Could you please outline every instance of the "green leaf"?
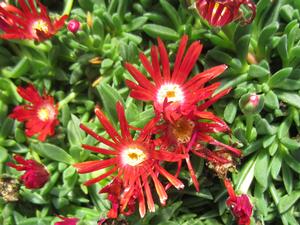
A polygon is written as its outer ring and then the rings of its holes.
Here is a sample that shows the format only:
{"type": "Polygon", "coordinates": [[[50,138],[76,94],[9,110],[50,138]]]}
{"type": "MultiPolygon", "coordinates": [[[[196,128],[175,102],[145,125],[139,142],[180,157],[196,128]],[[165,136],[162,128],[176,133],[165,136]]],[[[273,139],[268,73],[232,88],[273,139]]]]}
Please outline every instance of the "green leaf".
{"type": "Polygon", "coordinates": [[[265,189],[267,188],[268,184],[268,178],[269,172],[268,168],[269,164],[269,157],[265,150],[261,150],[256,160],[254,175],[259,184],[265,189]]]}
{"type": "Polygon", "coordinates": [[[290,137],[286,137],[282,136],[284,137],[280,140],[282,144],[288,148],[288,149],[293,151],[298,150],[300,149],[300,144],[297,140],[289,138],[290,137]]]}
{"type": "Polygon", "coordinates": [[[117,124],[118,118],[117,120],[116,104],[119,100],[124,106],[124,102],[123,99],[117,90],[110,86],[104,83],[102,83],[96,87],[101,97],[103,104],[105,112],[106,110],[107,116],[115,123],[113,124],[117,124]]]}
{"type": "Polygon", "coordinates": [[[147,22],[148,18],[144,16],[140,16],[140,17],[135,18],[128,24],[127,29],[126,31],[129,32],[136,30],[142,29],[140,28],[147,22]]]}
{"type": "Polygon", "coordinates": [[[226,122],[231,123],[234,121],[237,111],[237,106],[234,102],[230,102],[226,107],[224,111],[224,118],[226,122]]]}
{"type": "Polygon", "coordinates": [[[12,101],[13,104],[16,104],[22,101],[22,99],[17,92],[17,88],[14,83],[10,80],[6,78],[0,78],[0,100],[4,101],[5,102],[12,101]]]}
{"type": "Polygon", "coordinates": [[[291,155],[288,151],[286,147],[281,145],[280,148],[284,156],[284,160],[289,163],[286,164],[297,173],[300,174],[300,162],[291,155]]]}
{"type": "Polygon", "coordinates": [[[282,164],[282,155],[280,153],[276,153],[278,154],[275,154],[273,158],[272,157],[271,166],[270,164],[271,172],[270,170],[273,179],[277,179],[277,177],[280,171],[282,164]]]}
{"type": "Polygon", "coordinates": [[[75,115],[71,114],[71,119],[68,124],[67,128],[68,136],[68,140],[71,146],[81,146],[83,138],[85,137],[84,132],[80,129],[79,124],[80,126],[80,121],[75,115]]]}
{"type": "Polygon", "coordinates": [[[177,12],[177,10],[169,3],[167,2],[169,1],[164,0],[160,0],[160,4],[165,12],[168,16],[171,21],[176,29],[178,30],[178,29],[182,22],[181,23],[181,19],[177,12]]]}
{"type": "Polygon", "coordinates": [[[276,135],[271,135],[273,136],[268,136],[265,138],[264,139],[263,143],[263,147],[266,148],[272,144],[272,142],[273,144],[276,137],[276,135]]]}
{"type": "Polygon", "coordinates": [[[278,71],[273,75],[271,77],[268,82],[269,86],[274,88],[275,87],[280,87],[282,81],[288,77],[291,73],[293,69],[292,67],[286,67],[288,68],[284,68],[278,71]]]}
{"type": "Polygon", "coordinates": [[[31,144],[31,146],[35,152],[36,152],[40,155],[56,161],[63,162],[69,164],[73,164],[74,162],[73,158],[65,151],[61,148],[51,144],[45,143],[39,143],[35,144],[31,144]]]}
{"type": "Polygon", "coordinates": [[[276,140],[275,142],[273,142],[271,146],[269,148],[269,153],[271,156],[275,156],[273,155],[275,154],[277,150],[279,145],[278,144],[276,140]]]}
{"type": "Polygon", "coordinates": [[[292,194],[291,193],[293,189],[293,174],[291,170],[286,164],[287,163],[283,163],[282,166],[282,170],[283,182],[286,190],[288,194],[292,194]]]}
{"type": "Polygon", "coordinates": [[[27,57],[23,57],[16,65],[13,69],[9,70],[2,70],[2,72],[5,77],[12,78],[20,78],[18,77],[22,76],[27,73],[27,72],[30,68],[30,62],[28,58],[27,57]]]}
{"type": "Polygon", "coordinates": [[[280,140],[284,138],[288,135],[290,127],[291,127],[292,121],[291,117],[287,117],[280,125],[278,130],[277,135],[280,140]]]}
{"type": "Polygon", "coordinates": [[[268,25],[269,26],[264,27],[260,34],[258,41],[258,48],[263,50],[263,52],[265,48],[268,44],[270,39],[277,30],[279,28],[279,24],[278,22],[274,22],[268,25]]]}
{"type": "Polygon", "coordinates": [[[287,39],[287,35],[283,35],[280,39],[280,40],[277,47],[278,51],[279,54],[281,58],[284,63],[288,61],[288,52],[287,39]]]}
{"type": "Polygon", "coordinates": [[[267,76],[270,74],[269,70],[266,69],[261,66],[254,64],[252,64],[249,69],[249,73],[248,71],[249,77],[254,78],[259,78],[267,76]]]}
{"type": "Polygon", "coordinates": [[[155,24],[147,24],[143,26],[143,30],[150,36],[154,38],[160,37],[160,38],[164,40],[177,41],[179,38],[179,34],[174,30],[170,28],[163,26],[155,24]]]}
{"type": "Polygon", "coordinates": [[[249,45],[251,37],[251,35],[249,34],[247,35],[245,35],[239,39],[236,43],[236,47],[237,51],[236,52],[239,59],[243,61],[243,60],[247,60],[246,59],[248,52],[249,45]]]}
{"type": "Polygon", "coordinates": [[[300,192],[298,189],[297,191],[293,191],[291,194],[287,195],[286,195],[281,198],[280,199],[278,206],[279,213],[283,213],[285,212],[294,205],[296,201],[300,198],[300,192]]]}
{"type": "Polygon", "coordinates": [[[276,94],[271,90],[269,91],[268,91],[264,98],[264,101],[265,105],[271,109],[278,109],[279,107],[279,102],[276,94]]]}
{"type": "Polygon", "coordinates": [[[299,108],[300,108],[300,98],[299,94],[298,94],[291,92],[276,91],[278,90],[274,91],[277,95],[279,99],[286,103],[296,107],[299,108]]]}

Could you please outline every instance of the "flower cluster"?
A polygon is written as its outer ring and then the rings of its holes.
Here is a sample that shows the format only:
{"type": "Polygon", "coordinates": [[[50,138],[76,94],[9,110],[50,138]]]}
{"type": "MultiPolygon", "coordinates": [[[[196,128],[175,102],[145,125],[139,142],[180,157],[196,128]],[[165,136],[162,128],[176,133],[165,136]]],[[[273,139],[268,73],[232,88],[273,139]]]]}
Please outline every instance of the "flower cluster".
{"type": "MultiPolygon", "coordinates": [[[[155,117],[141,129],[130,126],[126,120],[123,106],[118,102],[116,107],[121,133],[118,133],[102,111],[97,106],[95,114],[111,139],[102,137],[83,124],[79,125],[82,129],[100,143],[106,145],[108,148],[83,144],[83,149],[104,155],[107,159],[82,162],[74,164],[77,169],[78,173],[88,173],[100,170],[104,170],[102,174],[85,182],[85,185],[91,185],[112,175],[113,181],[103,188],[99,193],[107,193],[113,208],[107,213],[107,218],[117,218],[119,214],[129,215],[134,212],[137,202],[141,218],[146,214],[146,206],[150,212],[155,211],[154,202],[150,187],[153,185],[161,204],[165,206],[168,196],[166,190],[172,186],[180,190],[185,186],[178,178],[183,162],[186,163],[195,187],[199,192],[199,183],[190,160],[191,153],[205,159],[217,168],[223,167],[230,168],[234,163],[234,158],[240,157],[241,153],[238,149],[227,145],[215,139],[212,134],[221,132],[230,133],[230,129],[223,120],[207,110],[217,100],[228,93],[230,89],[214,94],[221,83],[207,83],[224,72],[228,66],[222,65],[211,68],[189,78],[190,74],[198,59],[203,46],[199,41],[194,41],[186,51],[189,37],[183,36],[180,42],[173,67],[171,70],[168,54],[163,42],[158,37],[158,46],[151,46],[151,61],[141,52],[139,57],[144,67],[151,77],[153,82],[144,74],[133,65],[125,62],[125,67],[137,83],[127,79],[126,83],[130,89],[130,96],[138,100],[152,102],[155,112],[155,117]],[[177,173],[172,174],[164,168],[165,162],[177,162],[177,173]]],[[[225,174],[222,179],[227,179],[225,174]]]]}

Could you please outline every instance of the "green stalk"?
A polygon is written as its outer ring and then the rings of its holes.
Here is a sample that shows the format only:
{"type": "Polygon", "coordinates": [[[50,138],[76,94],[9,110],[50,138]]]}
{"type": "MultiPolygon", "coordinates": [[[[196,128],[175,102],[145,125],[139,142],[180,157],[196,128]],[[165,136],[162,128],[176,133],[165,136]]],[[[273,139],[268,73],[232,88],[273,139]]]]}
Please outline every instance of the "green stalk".
{"type": "Polygon", "coordinates": [[[71,93],[58,103],[58,108],[59,110],[65,105],[71,101],[76,97],[76,93],[72,92],[71,93]]]}
{"type": "Polygon", "coordinates": [[[71,11],[73,4],[74,0],[65,0],[65,7],[63,13],[63,15],[69,15],[71,11]]]}
{"type": "Polygon", "coordinates": [[[250,142],[253,125],[254,119],[254,115],[247,115],[246,118],[246,138],[248,142],[250,142]]]}

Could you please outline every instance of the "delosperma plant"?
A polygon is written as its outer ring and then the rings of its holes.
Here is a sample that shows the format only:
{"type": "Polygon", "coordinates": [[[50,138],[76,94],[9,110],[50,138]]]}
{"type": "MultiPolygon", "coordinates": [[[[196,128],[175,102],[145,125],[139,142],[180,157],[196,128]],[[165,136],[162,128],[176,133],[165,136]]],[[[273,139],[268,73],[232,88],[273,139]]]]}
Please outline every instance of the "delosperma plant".
{"type": "Polygon", "coordinates": [[[0,224],[35,225],[92,225],[131,224],[135,225],[196,224],[237,224],[241,225],[260,224],[300,224],[300,181],[300,146],[299,135],[300,83],[299,79],[300,5],[296,0],[275,1],[269,0],[97,0],[73,1],[7,0],[0,3],[0,224]]]}

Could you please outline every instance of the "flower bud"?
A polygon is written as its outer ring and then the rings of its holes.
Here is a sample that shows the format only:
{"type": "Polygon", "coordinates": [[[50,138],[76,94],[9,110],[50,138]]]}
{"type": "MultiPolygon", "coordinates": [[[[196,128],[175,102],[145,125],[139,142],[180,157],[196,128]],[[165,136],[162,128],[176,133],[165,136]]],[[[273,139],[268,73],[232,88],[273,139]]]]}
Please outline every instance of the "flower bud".
{"type": "Polygon", "coordinates": [[[15,155],[14,158],[19,164],[13,164],[11,161],[6,164],[10,167],[14,168],[19,171],[26,171],[20,178],[25,186],[29,189],[37,189],[43,187],[45,183],[49,180],[49,174],[44,165],[43,165],[39,163],[34,160],[25,160],[22,156],[18,155],[15,155]]]}
{"type": "Polygon", "coordinates": [[[80,26],[80,22],[76,20],[72,19],[73,20],[70,20],[67,27],[69,31],[75,34],[79,30],[80,26]]]}
{"type": "Polygon", "coordinates": [[[63,220],[61,221],[57,222],[53,225],[76,225],[79,220],[78,218],[69,218],[61,216],[58,215],[59,218],[63,220]]]}
{"type": "Polygon", "coordinates": [[[258,113],[262,110],[264,105],[264,101],[263,96],[253,93],[251,94],[246,94],[241,97],[239,101],[239,105],[242,112],[246,115],[254,114],[258,113]]]}

